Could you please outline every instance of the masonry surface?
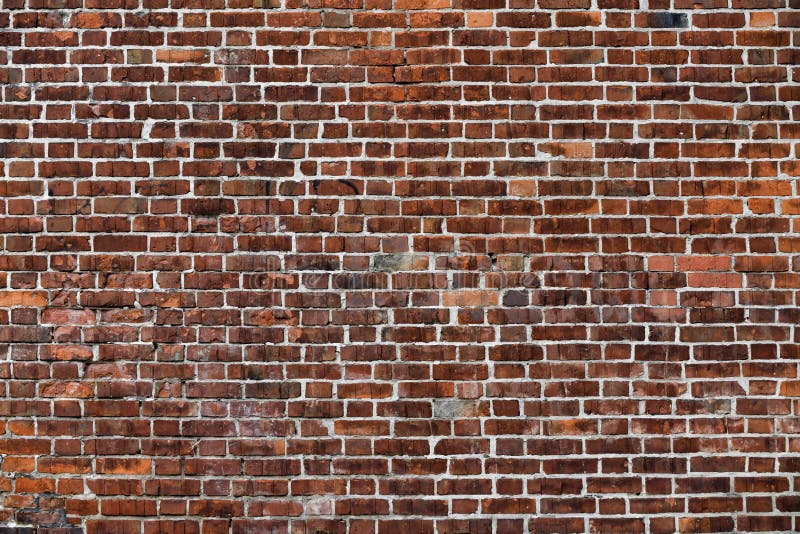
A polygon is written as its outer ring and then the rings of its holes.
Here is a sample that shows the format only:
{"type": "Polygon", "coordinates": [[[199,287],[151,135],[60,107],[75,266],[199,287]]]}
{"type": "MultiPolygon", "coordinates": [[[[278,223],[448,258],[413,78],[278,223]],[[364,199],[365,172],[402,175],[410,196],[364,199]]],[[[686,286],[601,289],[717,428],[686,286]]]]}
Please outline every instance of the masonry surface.
{"type": "Polygon", "coordinates": [[[0,532],[23,534],[376,533],[743,532],[800,530],[800,184],[800,47],[800,0],[0,0],[0,532]]]}

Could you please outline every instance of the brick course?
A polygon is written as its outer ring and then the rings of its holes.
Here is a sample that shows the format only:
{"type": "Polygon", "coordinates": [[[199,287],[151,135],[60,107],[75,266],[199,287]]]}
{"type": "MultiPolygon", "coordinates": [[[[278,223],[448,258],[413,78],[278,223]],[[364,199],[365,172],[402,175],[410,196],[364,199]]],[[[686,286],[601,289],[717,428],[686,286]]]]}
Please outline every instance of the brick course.
{"type": "Polygon", "coordinates": [[[799,0],[0,0],[0,471],[0,532],[53,534],[302,533],[743,532],[800,530],[800,311],[800,171],[799,0]]]}

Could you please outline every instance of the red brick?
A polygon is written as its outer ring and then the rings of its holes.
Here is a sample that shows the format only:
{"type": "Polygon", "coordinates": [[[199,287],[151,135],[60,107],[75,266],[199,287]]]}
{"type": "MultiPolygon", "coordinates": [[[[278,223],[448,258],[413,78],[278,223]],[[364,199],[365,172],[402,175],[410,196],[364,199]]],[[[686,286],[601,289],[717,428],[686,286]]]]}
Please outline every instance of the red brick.
{"type": "Polygon", "coordinates": [[[584,0],[505,2],[498,0],[327,0],[147,0],[7,0],[0,15],[3,95],[0,160],[0,431],[2,523],[91,533],[222,532],[669,532],[786,531],[799,526],[792,521],[798,401],[796,302],[800,282],[797,124],[795,1],[680,1],[584,0]]]}

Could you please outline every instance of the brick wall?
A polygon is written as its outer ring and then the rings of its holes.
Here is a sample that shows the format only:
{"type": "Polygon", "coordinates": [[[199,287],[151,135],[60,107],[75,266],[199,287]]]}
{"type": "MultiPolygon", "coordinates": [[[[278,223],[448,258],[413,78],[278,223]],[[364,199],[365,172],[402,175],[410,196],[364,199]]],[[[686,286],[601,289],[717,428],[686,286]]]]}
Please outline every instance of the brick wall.
{"type": "Polygon", "coordinates": [[[799,48],[799,0],[0,0],[0,214],[0,526],[0,532],[91,534],[300,533],[744,532],[800,530],[800,320],[799,48]]]}

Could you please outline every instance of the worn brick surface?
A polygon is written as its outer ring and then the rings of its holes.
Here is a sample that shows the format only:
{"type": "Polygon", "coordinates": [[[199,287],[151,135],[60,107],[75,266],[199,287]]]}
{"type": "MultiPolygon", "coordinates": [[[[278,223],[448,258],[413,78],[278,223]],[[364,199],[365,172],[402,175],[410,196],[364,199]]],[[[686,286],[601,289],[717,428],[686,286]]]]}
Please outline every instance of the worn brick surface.
{"type": "Polygon", "coordinates": [[[22,534],[291,533],[743,532],[800,530],[800,199],[800,85],[800,0],[0,0],[0,531],[22,534]]]}

